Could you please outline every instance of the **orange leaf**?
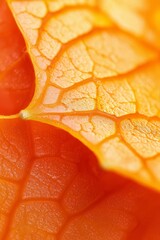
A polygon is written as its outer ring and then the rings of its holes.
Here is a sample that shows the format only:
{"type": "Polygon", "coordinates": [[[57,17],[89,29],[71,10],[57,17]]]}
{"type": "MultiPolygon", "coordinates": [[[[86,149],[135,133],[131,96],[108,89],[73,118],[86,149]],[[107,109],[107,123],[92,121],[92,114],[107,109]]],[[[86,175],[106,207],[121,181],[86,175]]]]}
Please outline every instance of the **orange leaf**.
{"type": "Polygon", "coordinates": [[[32,119],[51,124],[57,126],[66,130],[86,144],[96,155],[102,167],[122,174],[141,183],[160,190],[160,178],[159,174],[160,164],[160,84],[159,53],[152,47],[139,41],[134,37],[118,29],[106,15],[98,10],[95,1],[84,1],[80,3],[74,0],[71,5],[67,0],[62,4],[59,0],[55,6],[53,1],[20,1],[10,0],[9,4],[17,22],[27,43],[27,48],[33,64],[36,76],[36,89],[35,94],[30,104],[25,110],[21,112],[21,117],[27,119],[32,119]]]}

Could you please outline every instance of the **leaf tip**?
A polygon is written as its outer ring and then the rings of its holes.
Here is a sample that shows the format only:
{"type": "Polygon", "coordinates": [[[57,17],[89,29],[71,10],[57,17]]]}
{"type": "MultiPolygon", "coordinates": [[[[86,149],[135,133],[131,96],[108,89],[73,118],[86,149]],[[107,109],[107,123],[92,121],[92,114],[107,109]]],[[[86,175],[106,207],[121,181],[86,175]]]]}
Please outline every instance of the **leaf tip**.
{"type": "Polygon", "coordinates": [[[21,119],[27,119],[31,116],[30,115],[29,111],[25,110],[21,110],[23,111],[20,111],[19,116],[21,119]]]}

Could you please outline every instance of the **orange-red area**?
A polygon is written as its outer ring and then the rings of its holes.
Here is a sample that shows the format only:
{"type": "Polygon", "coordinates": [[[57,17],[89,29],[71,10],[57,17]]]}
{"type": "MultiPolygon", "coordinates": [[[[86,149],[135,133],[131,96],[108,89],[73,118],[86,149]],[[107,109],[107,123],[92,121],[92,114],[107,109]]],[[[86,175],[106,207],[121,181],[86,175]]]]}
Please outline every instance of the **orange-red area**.
{"type": "Polygon", "coordinates": [[[5,1],[1,0],[0,3],[0,115],[7,115],[14,114],[18,112],[22,109],[27,106],[31,99],[34,91],[34,71],[32,66],[31,61],[26,50],[26,46],[22,36],[11,14],[5,1]]]}
{"type": "Polygon", "coordinates": [[[76,240],[114,240],[159,240],[160,231],[159,226],[160,216],[159,212],[160,206],[160,195],[114,174],[101,170],[94,155],[80,142],[64,131],[51,126],[34,122],[27,122],[20,120],[1,120],[0,123],[0,186],[0,239],[5,240],[26,240],[30,239],[41,240],[47,239],[52,240],[67,240],[71,239],[76,240]]]}

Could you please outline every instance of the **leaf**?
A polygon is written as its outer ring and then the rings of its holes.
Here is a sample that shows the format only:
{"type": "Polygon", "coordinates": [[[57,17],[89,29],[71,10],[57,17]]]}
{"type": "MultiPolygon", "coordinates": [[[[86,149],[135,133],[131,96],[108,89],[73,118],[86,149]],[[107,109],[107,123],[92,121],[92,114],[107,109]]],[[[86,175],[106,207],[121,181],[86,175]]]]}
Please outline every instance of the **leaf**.
{"type": "Polygon", "coordinates": [[[0,7],[0,114],[4,115],[8,115],[18,113],[22,109],[26,107],[30,101],[32,97],[34,89],[34,73],[32,65],[30,59],[28,55],[24,41],[16,24],[11,14],[5,1],[1,0],[0,7]]]}
{"type": "Polygon", "coordinates": [[[42,240],[46,239],[53,240],[58,239],[67,240],[71,239],[86,240],[136,239],[158,240],[160,232],[159,227],[160,216],[159,212],[160,204],[160,197],[159,193],[153,192],[119,176],[102,170],[97,163],[95,156],[80,142],[64,131],[42,123],[20,120],[0,120],[0,228],[0,239],[29,239],[42,240]]]}
{"type": "Polygon", "coordinates": [[[160,190],[160,179],[159,175],[160,161],[160,84],[159,79],[160,75],[159,64],[159,54],[154,47],[149,47],[148,44],[142,43],[132,36],[118,29],[109,18],[100,11],[97,11],[97,6],[95,1],[73,1],[71,5],[67,0],[63,4],[58,0],[55,5],[53,1],[16,1],[12,0],[8,3],[27,43],[27,48],[34,67],[36,78],[36,88],[34,97],[29,105],[21,114],[22,118],[45,122],[64,129],[80,140],[92,150],[96,155],[101,165],[104,169],[116,172],[156,189],[160,190]]]}

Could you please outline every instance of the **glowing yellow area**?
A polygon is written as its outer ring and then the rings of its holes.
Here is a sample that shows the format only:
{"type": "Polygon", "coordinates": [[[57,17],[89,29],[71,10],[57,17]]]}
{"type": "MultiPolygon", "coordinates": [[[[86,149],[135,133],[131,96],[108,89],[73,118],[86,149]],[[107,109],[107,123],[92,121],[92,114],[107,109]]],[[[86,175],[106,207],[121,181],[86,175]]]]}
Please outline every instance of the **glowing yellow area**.
{"type": "Polygon", "coordinates": [[[100,4],[101,10],[109,15],[118,26],[124,30],[129,32],[134,35],[137,36],[143,40],[147,41],[149,43],[154,45],[159,48],[160,48],[160,14],[160,1],[154,0],[153,1],[149,0],[129,0],[131,1],[123,0],[100,0],[100,4]]]}
{"type": "Polygon", "coordinates": [[[97,3],[93,1],[67,1],[37,1],[33,9],[31,1],[16,1],[12,0],[8,2],[27,43],[29,53],[34,66],[36,77],[36,91],[31,103],[27,108],[21,112],[21,118],[32,119],[48,123],[64,129],[86,144],[96,155],[102,167],[122,174],[141,183],[160,190],[160,180],[156,170],[160,168],[160,119],[160,73],[158,52],[154,49],[157,44],[157,34],[149,26],[145,16],[139,12],[147,13],[149,5],[142,1],[101,1],[97,3]],[[116,25],[116,21],[122,29],[143,38],[145,44],[131,35],[121,30],[116,25]],[[156,44],[149,47],[148,42],[156,44]],[[154,41],[148,38],[154,35],[154,41]]]}

